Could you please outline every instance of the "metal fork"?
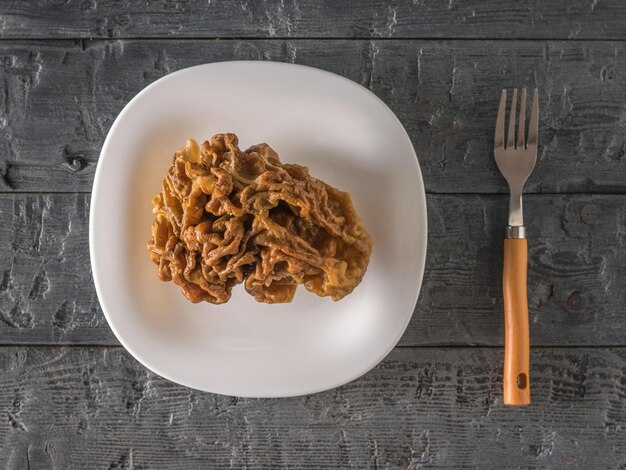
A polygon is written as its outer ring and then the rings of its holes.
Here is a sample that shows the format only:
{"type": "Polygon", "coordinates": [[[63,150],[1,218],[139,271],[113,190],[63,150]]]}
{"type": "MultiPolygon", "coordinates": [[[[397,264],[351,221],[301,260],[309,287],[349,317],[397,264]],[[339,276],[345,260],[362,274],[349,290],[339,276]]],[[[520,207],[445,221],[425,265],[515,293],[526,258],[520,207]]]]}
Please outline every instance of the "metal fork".
{"type": "Polygon", "coordinates": [[[521,93],[520,111],[517,138],[515,134],[516,122],[517,90],[514,88],[508,122],[508,135],[505,144],[505,119],[507,95],[506,90],[502,91],[496,123],[494,146],[495,160],[500,171],[508,183],[510,191],[509,218],[504,244],[503,295],[505,326],[504,391],[504,405],[530,405],[529,361],[529,331],[527,289],[527,243],[523,217],[522,194],[524,184],[534,168],[537,156],[538,134],[538,89],[534,90],[528,130],[528,139],[525,138],[526,110],[526,88],[521,93]]]}

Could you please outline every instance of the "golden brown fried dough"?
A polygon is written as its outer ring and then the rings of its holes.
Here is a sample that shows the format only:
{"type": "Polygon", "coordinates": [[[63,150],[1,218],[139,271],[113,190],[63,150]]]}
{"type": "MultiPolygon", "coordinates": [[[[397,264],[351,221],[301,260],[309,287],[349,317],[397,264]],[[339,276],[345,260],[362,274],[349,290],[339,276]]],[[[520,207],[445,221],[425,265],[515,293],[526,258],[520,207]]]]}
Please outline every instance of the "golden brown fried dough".
{"type": "Polygon", "coordinates": [[[260,302],[271,303],[291,302],[299,283],[318,295],[338,300],[349,294],[360,282],[366,270],[372,247],[372,242],[352,204],[349,194],[338,190],[311,176],[306,167],[281,163],[277,153],[266,144],[259,144],[241,152],[235,134],[218,134],[201,146],[192,140],[174,155],[173,162],[164,179],[161,190],[153,199],[155,218],[148,247],[151,258],[157,266],[160,279],[175,282],[190,301],[220,304],[229,301],[233,285],[243,283],[247,292],[260,302]]]}

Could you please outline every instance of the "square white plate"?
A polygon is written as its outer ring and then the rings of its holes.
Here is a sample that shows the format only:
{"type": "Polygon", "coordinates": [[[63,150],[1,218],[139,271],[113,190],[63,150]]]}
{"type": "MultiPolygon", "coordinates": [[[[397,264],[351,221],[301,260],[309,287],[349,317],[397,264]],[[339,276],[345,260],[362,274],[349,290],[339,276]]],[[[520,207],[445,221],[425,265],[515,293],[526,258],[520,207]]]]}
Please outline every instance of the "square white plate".
{"type": "Polygon", "coordinates": [[[122,110],[106,138],[96,172],[90,212],[90,255],[96,288],[105,316],[118,339],[134,357],[157,374],[189,387],[220,394],[255,397],[280,397],[313,393],[341,385],[362,375],[382,360],[400,339],[412,315],[423,276],[427,239],[427,219],[423,182],[414,149],[401,123],[384,103],[365,88],[345,78],[313,68],[288,64],[250,61],[207,64],[172,73],[145,88],[122,110]],[[146,248],[153,216],[151,198],[159,189],[174,152],[191,137],[201,142],[223,131],[237,134],[242,148],[265,141],[278,152],[282,161],[309,166],[311,174],[350,194],[373,240],[373,250],[367,274],[354,292],[339,302],[317,297],[300,287],[292,304],[259,305],[239,286],[234,287],[232,299],[224,305],[192,304],[183,297],[176,285],[159,281],[146,248]]]}

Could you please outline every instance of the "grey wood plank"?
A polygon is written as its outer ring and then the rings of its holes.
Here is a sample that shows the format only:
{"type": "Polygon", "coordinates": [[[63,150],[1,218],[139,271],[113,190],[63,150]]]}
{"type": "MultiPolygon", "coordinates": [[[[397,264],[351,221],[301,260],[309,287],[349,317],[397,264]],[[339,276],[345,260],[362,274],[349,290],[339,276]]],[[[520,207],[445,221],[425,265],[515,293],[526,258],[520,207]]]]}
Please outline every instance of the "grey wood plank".
{"type": "MultiPolygon", "coordinates": [[[[529,296],[532,345],[626,345],[626,294],[622,287],[626,274],[626,195],[528,195],[525,200],[529,238],[529,296]]],[[[105,321],[95,293],[89,268],[88,237],[88,194],[45,195],[5,194],[0,198],[0,276],[0,344],[38,343],[43,344],[118,344],[105,321]]],[[[501,298],[502,241],[508,203],[504,195],[428,195],[429,248],[423,286],[413,317],[401,345],[501,345],[503,341],[503,320],[501,298]]]]}
{"type": "Polygon", "coordinates": [[[31,1],[7,1],[0,3],[0,37],[8,38],[177,37],[335,37],[368,38],[372,37],[417,38],[536,38],[546,39],[587,38],[625,38],[626,5],[618,0],[569,0],[565,2],[554,0],[519,2],[512,0],[463,1],[405,0],[354,0],[347,2],[320,0],[270,2],[251,0],[190,0],[171,2],[164,0],[146,2],[136,1],[123,2],[112,0],[59,0],[31,1]]]}
{"type": "MultiPolygon", "coordinates": [[[[625,302],[620,292],[626,275],[626,226],[626,201],[623,196],[558,196],[537,195],[524,197],[525,221],[528,232],[529,255],[528,286],[531,345],[625,344],[626,336],[625,302]]],[[[428,198],[429,244],[424,282],[415,313],[404,338],[404,344],[502,344],[504,336],[501,297],[503,234],[508,208],[508,197],[484,196],[432,195],[428,198]]]]}
{"type": "Polygon", "coordinates": [[[492,135],[500,88],[520,85],[538,86],[541,90],[541,147],[538,164],[526,187],[529,192],[626,192],[626,180],[623,175],[626,148],[624,121],[626,117],[626,43],[620,42],[378,41],[156,41],[37,42],[0,42],[0,166],[0,191],[90,191],[101,145],[116,115],[138,91],[167,73],[201,63],[237,59],[255,59],[294,62],[333,71],[365,85],[385,101],[404,123],[417,151],[428,192],[504,192],[508,190],[492,159],[492,135]]]}
{"type": "Polygon", "coordinates": [[[144,369],[121,348],[1,348],[0,353],[0,408],[4,411],[5,425],[0,428],[0,457],[6,468],[157,468],[180,469],[198,468],[311,469],[443,468],[538,468],[561,469],[620,468],[626,461],[626,441],[622,435],[626,426],[626,351],[622,349],[538,349],[531,352],[532,406],[521,408],[503,407],[501,397],[502,350],[498,349],[397,349],[367,375],[335,390],[309,396],[284,399],[243,399],[198,392],[173,384],[144,369]]]}
{"type": "Polygon", "coordinates": [[[44,196],[17,195],[0,197],[0,218],[3,222],[0,226],[0,333],[0,342],[34,342],[38,343],[73,342],[79,343],[86,342],[111,342],[114,338],[101,311],[93,283],[89,262],[88,228],[89,208],[89,196],[82,194],[70,195],[44,196]]]}

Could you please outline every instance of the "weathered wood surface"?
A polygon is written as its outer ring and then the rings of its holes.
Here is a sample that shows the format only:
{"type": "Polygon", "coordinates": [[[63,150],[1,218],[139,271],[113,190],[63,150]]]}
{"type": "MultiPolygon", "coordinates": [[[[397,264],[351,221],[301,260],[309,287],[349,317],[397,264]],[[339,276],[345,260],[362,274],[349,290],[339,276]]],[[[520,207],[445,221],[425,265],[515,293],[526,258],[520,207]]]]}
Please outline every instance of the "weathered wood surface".
{"type": "Polygon", "coordinates": [[[493,132],[499,88],[535,84],[541,88],[541,130],[539,162],[526,187],[529,192],[626,192],[624,173],[626,142],[624,127],[626,119],[626,42],[393,41],[290,40],[212,41],[191,40],[183,41],[153,40],[149,41],[98,41],[94,42],[0,41],[0,191],[89,191],[102,142],[119,110],[143,87],[171,71],[202,63],[236,59],[257,59],[294,62],[333,71],[368,86],[390,106],[407,128],[418,153],[427,189],[432,192],[507,192],[507,187],[495,167],[492,156],[493,132]]]}
{"type": "Polygon", "coordinates": [[[114,337],[101,311],[93,283],[89,262],[88,228],[89,196],[83,194],[50,196],[32,195],[4,196],[0,198],[0,310],[0,343],[25,342],[47,343],[64,342],[90,343],[95,336],[106,340],[93,343],[111,342],[114,337]]]}
{"type": "MultiPolygon", "coordinates": [[[[626,345],[626,322],[624,318],[626,299],[623,283],[626,278],[626,195],[532,195],[525,199],[529,236],[529,296],[532,345],[626,345]]],[[[88,236],[89,195],[83,194],[34,195],[13,194],[0,197],[0,284],[0,342],[5,344],[20,343],[43,343],[117,344],[100,310],[89,269],[88,236]]],[[[501,299],[502,240],[508,202],[505,196],[485,195],[428,195],[429,247],[423,287],[413,319],[402,341],[402,345],[501,345],[503,340],[503,321],[501,299]]]]}
{"type": "Polygon", "coordinates": [[[0,295],[0,467],[9,469],[158,468],[358,468],[551,468],[626,468],[626,246],[626,99],[626,3],[619,0],[531,0],[405,0],[288,0],[279,2],[248,0],[115,1],[111,0],[0,0],[0,295]],[[311,396],[277,400],[238,399],[197,392],[172,383],[143,368],[119,346],[100,310],[89,268],[88,227],[89,195],[101,145],[116,115],[140,89],[172,71],[201,63],[244,59],[271,60],[309,65],[338,73],[368,87],[389,105],[406,127],[418,154],[428,192],[429,250],[423,286],[416,310],[400,346],[369,374],[339,389],[311,396]],[[537,167],[526,187],[532,194],[525,198],[529,236],[532,407],[504,408],[501,400],[502,348],[503,334],[501,294],[502,229],[507,215],[506,186],[492,159],[492,136],[499,88],[527,85],[541,88],[541,148],[537,167]]]}
{"type": "Polygon", "coordinates": [[[483,468],[618,469],[626,464],[626,349],[533,349],[531,367],[533,405],[527,408],[504,408],[501,399],[502,350],[498,349],[398,349],[368,375],[333,391],[290,399],[239,399],[197,392],[164,380],[137,364],[123,349],[45,348],[1,348],[0,353],[0,407],[5,413],[4,425],[0,429],[0,458],[5,468],[81,469],[86,468],[249,468],[258,469],[293,468],[327,469],[440,468],[444,469],[483,468]]]}
{"type": "Polygon", "coordinates": [[[134,1],[104,0],[32,0],[28,1],[5,1],[0,4],[0,38],[139,37],[338,37],[360,38],[381,37],[408,38],[530,38],[553,39],[582,38],[626,38],[626,5],[619,0],[547,0],[527,2],[512,0],[465,1],[413,0],[355,0],[340,2],[332,0],[282,1],[234,0],[134,1]]]}

